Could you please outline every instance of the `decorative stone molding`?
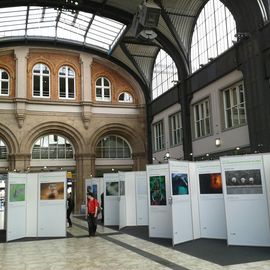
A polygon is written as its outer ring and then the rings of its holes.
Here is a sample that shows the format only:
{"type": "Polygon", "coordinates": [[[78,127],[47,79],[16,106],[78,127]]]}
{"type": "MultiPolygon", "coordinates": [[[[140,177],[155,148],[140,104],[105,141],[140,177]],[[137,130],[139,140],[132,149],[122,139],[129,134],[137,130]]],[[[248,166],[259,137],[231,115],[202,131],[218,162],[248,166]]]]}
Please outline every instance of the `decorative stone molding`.
{"type": "Polygon", "coordinates": [[[25,113],[20,113],[16,112],[15,116],[16,114],[16,120],[17,118],[19,128],[22,128],[25,118],[25,113]]]}

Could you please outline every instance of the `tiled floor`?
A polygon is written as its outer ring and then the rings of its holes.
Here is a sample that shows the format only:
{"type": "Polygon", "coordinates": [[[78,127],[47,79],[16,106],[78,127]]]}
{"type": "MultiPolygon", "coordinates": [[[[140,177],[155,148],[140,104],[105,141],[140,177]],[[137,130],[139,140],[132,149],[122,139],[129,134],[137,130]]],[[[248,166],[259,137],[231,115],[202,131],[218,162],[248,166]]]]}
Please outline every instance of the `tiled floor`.
{"type": "Polygon", "coordinates": [[[0,244],[0,269],[11,270],[26,270],[30,269],[47,270],[77,269],[84,270],[107,269],[112,270],[153,269],[157,270],[161,269],[190,270],[254,270],[270,270],[270,261],[257,262],[245,264],[241,264],[226,266],[221,266],[180,252],[130,235],[122,234],[117,231],[106,228],[102,226],[98,226],[98,235],[95,237],[87,238],[86,222],[78,219],[74,219],[73,226],[67,231],[75,237],[69,238],[53,240],[48,240],[21,242],[4,243],[0,244]]]}

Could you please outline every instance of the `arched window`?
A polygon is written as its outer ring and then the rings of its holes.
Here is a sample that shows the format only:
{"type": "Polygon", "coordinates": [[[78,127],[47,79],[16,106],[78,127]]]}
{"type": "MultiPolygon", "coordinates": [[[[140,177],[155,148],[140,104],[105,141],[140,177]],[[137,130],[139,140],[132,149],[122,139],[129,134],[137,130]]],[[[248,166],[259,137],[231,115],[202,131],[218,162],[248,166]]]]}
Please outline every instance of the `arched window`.
{"type": "Polygon", "coordinates": [[[108,135],[110,136],[106,136],[100,140],[96,147],[96,158],[121,159],[130,159],[131,157],[131,149],[127,141],[121,137],[116,135],[108,135]]]}
{"type": "Polygon", "coordinates": [[[39,63],[34,66],[32,74],[33,76],[33,96],[36,97],[49,97],[50,95],[50,71],[48,67],[44,64],[39,63]]]}
{"type": "Polygon", "coordinates": [[[6,70],[2,69],[0,69],[0,95],[4,96],[8,96],[9,94],[9,76],[6,70]]]}
{"type": "Polygon", "coordinates": [[[59,98],[70,99],[74,99],[75,97],[75,73],[73,69],[71,67],[67,66],[64,66],[60,68],[59,73],[59,98]]]}
{"type": "Polygon", "coordinates": [[[110,82],[107,78],[103,77],[101,77],[97,79],[96,84],[96,100],[99,101],[111,101],[111,86],[110,82]]]}
{"type": "Polygon", "coordinates": [[[174,82],[179,80],[178,79],[178,74],[176,66],[174,62],[170,56],[163,50],[161,49],[157,56],[154,66],[152,82],[152,98],[153,100],[174,86],[174,82]]]}
{"type": "Polygon", "coordinates": [[[235,40],[236,28],[235,20],[229,10],[218,0],[209,0],[208,2],[202,10],[197,20],[194,30],[192,38],[191,51],[191,67],[193,73],[195,71],[225,51],[233,45],[233,40],[235,40]]]}
{"type": "Polygon", "coordinates": [[[32,159],[72,159],[74,158],[73,147],[71,143],[66,139],[60,136],[52,134],[50,134],[38,139],[34,144],[32,150],[32,159]]]}
{"type": "Polygon", "coordinates": [[[7,160],[7,149],[6,145],[3,140],[0,139],[0,160],[7,160]]]}
{"type": "Polygon", "coordinates": [[[127,92],[122,92],[119,96],[118,101],[119,99],[119,103],[120,102],[132,103],[133,102],[133,98],[132,95],[127,92]]]}

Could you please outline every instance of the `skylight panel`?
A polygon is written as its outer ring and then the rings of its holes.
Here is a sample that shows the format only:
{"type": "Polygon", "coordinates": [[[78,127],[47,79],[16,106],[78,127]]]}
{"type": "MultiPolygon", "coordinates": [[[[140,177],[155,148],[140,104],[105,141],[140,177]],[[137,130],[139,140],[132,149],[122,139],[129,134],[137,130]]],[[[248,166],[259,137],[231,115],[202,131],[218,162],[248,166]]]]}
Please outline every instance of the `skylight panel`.
{"type": "Polygon", "coordinates": [[[27,7],[22,7],[0,8],[0,42],[2,38],[15,37],[15,36],[24,38],[39,37],[57,38],[75,41],[83,45],[97,48],[109,51],[117,41],[122,34],[126,26],[119,22],[113,20],[88,13],[79,11],[77,12],[45,7],[31,6],[27,7]]]}

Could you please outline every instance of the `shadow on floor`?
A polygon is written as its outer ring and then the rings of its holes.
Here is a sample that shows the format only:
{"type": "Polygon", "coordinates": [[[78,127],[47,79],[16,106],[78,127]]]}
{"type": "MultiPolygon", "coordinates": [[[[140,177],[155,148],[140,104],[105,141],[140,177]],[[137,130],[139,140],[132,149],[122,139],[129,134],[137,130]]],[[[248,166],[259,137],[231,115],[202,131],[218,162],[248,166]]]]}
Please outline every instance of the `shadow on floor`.
{"type": "Polygon", "coordinates": [[[245,263],[267,260],[270,260],[270,247],[254,247],[232,246],[227,246],[227,240],[207,239],[199,239],[180,244],[172,247],[172,239],[154,238],[149,238],[148,230],[148,226],[135,226],[133,227],[126,227],[120,230],[120,232],[134,236],[157,244],[168,247],[173,249],[198,258],[223,266],[245,263]]]}

